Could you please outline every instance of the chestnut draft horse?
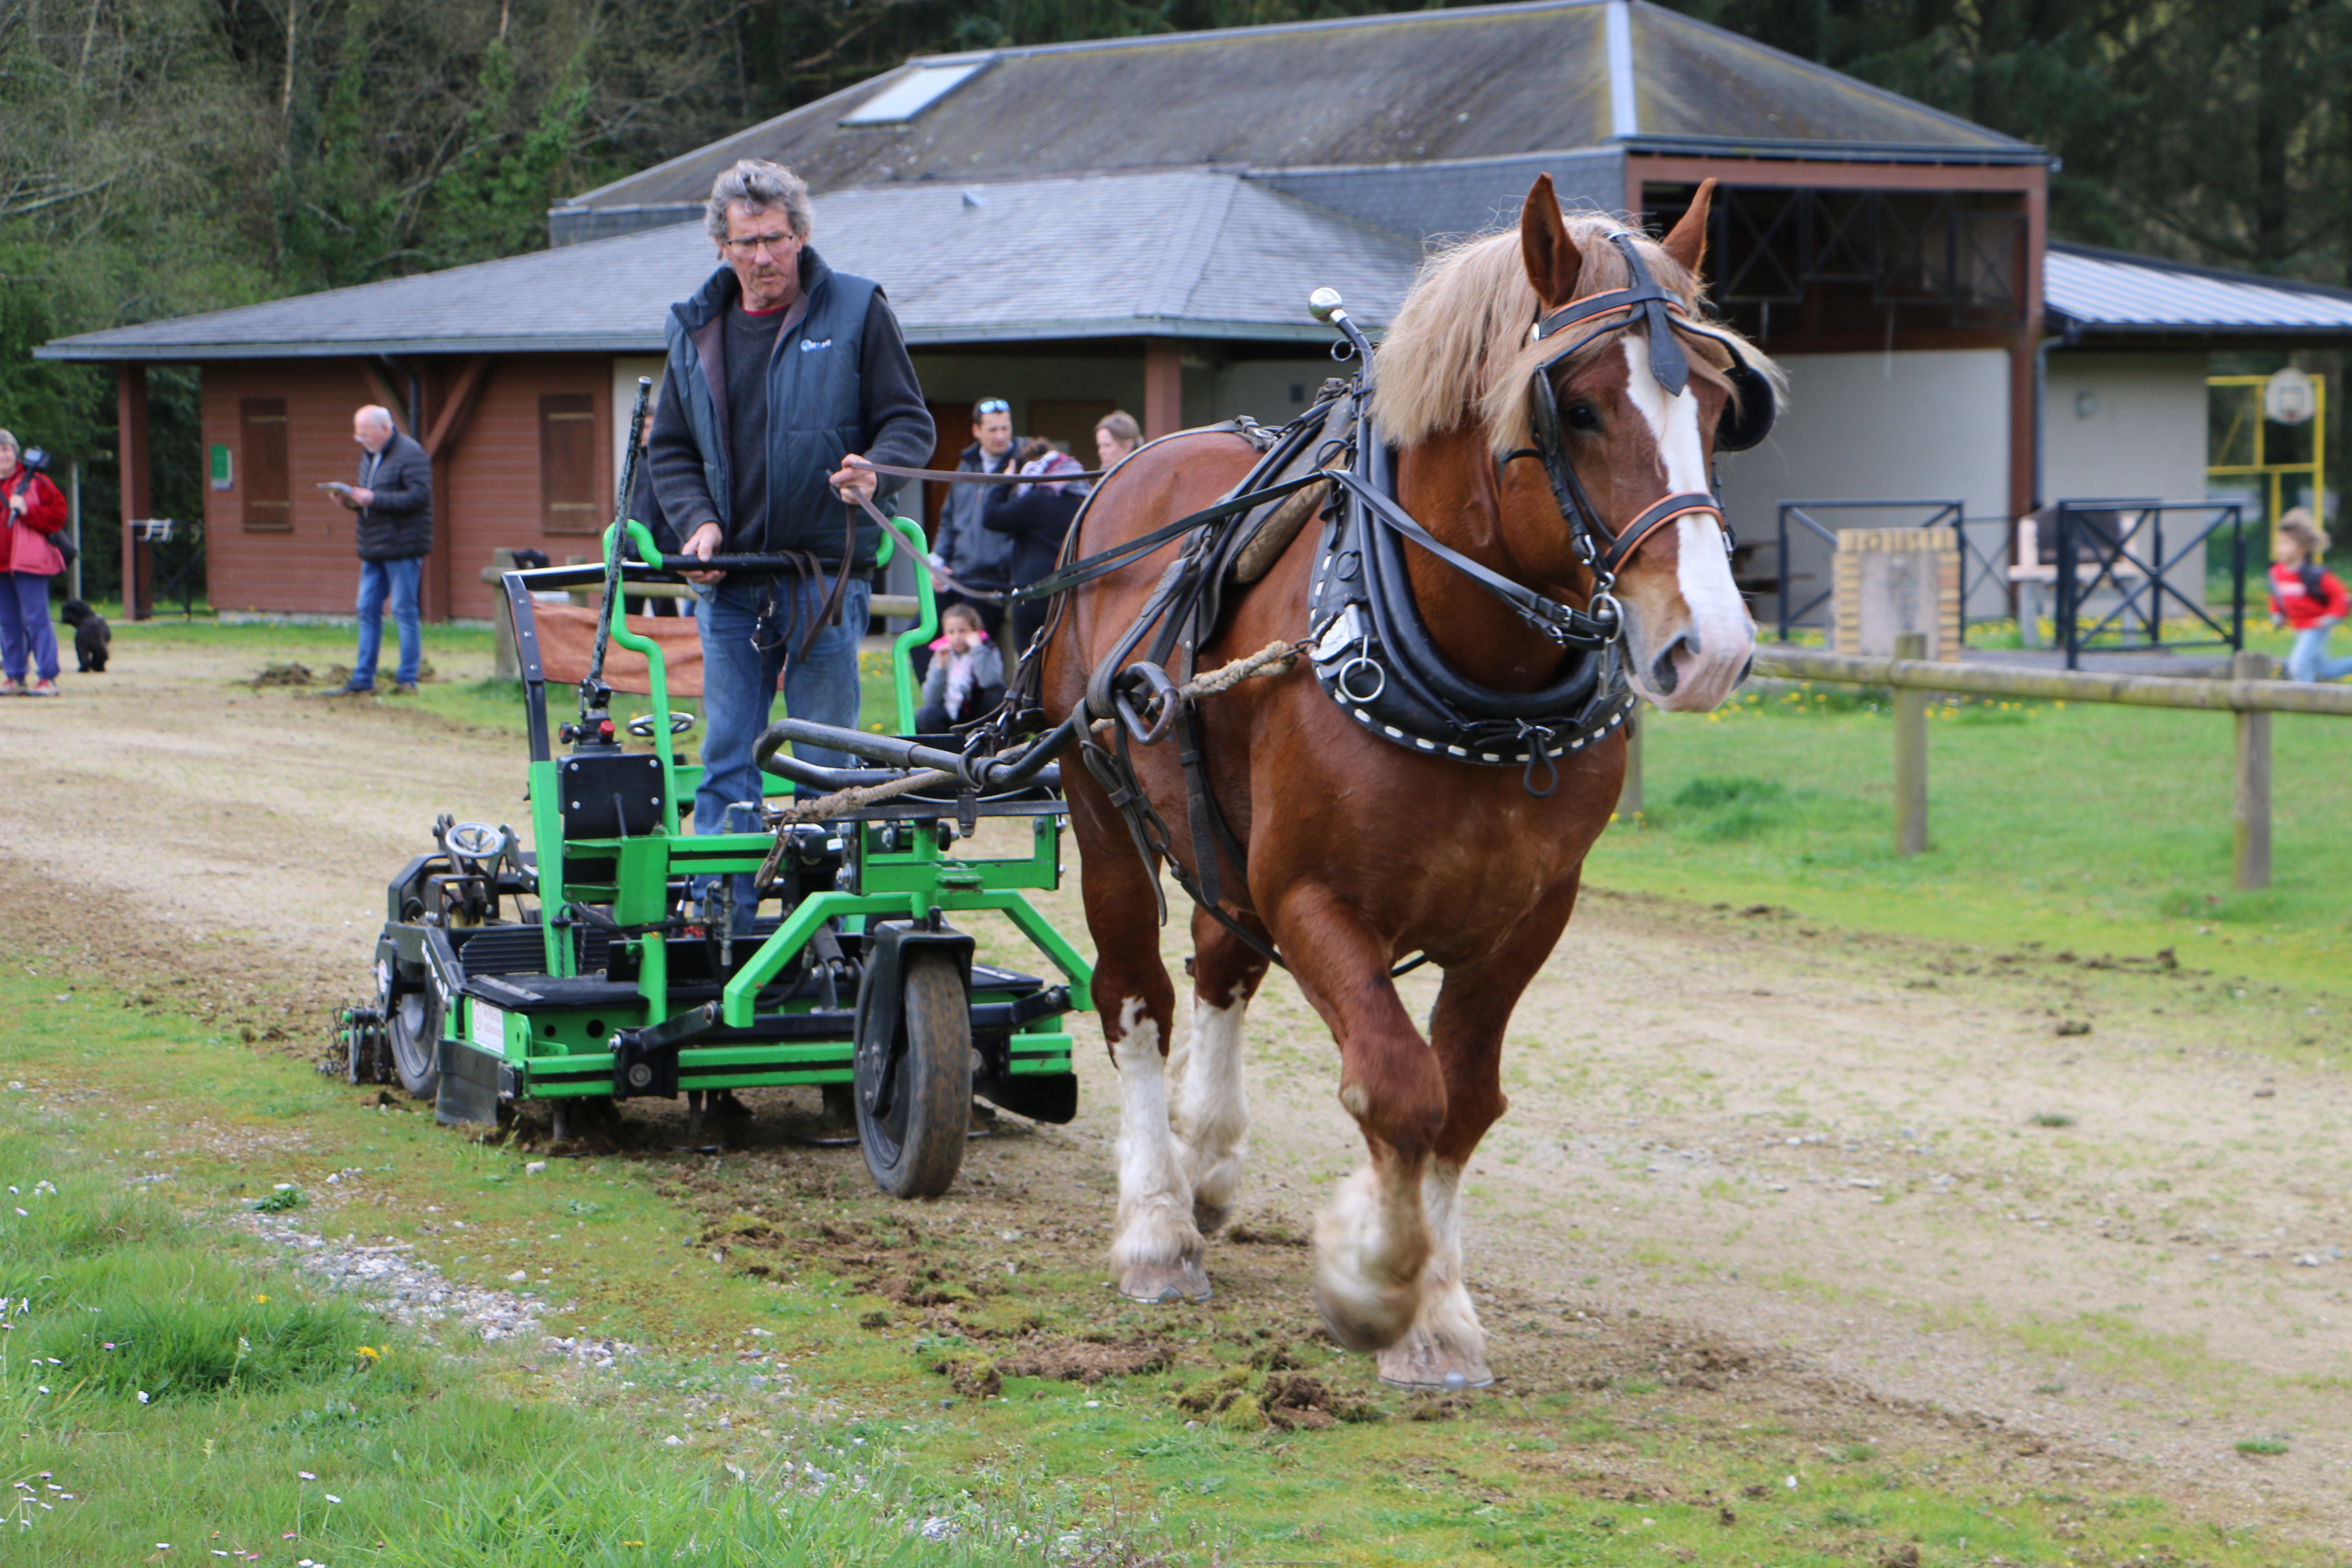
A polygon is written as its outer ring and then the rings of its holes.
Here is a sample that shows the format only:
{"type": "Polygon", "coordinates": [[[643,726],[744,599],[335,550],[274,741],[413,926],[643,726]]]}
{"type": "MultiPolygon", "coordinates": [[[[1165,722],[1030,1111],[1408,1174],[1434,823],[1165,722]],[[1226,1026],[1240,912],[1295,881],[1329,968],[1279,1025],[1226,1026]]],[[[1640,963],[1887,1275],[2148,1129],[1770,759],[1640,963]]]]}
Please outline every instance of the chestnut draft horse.
{"type": "MultiPolygon", "coordinates": [[[[1590,605],[1613,626],[1593,733],[1551,750],[1557,786],[1539,795],[1541,761],[1400,742],[1338,702],[1302,665],[1199,700],[1196,721],[1207,778],[1246,862],[1218,878],[1228,919],[1276,950],[1340,1047],[1339,1101],[1360,1124],[1370,1159],[1344,1183],[1316,1228],[1315,1301],[1345,1346],[1378,1352],[1381,1376],[1396,1385],[1458,1387],[1491,1382],[1479,1321],[1465,1285],[1458,1187],[1465,1163],[1505,1108],[1498,1058],[1514,1005],[1563,933],[1586,856],[1619,799],[1631,690],[1670,710],[1712,710],[1747,673],[1755,627],[1734,585],[1709,481],[1711,449],[1738,420],[1770,419],[1771,366],[1734,335],[1696,315],[1708,191],[1662,244],[1594,214],[1563,215],[1547,175],[1529,193],[1517,231],[1473,239],[1431,260],[1379,350],[1372,419],[1393,454],[1393,499],[1434,540],[1561,608],[1588,606],[1597,565],[1615,571],[1614,605],[1590,605]],[[1444,973],[1425,1039],[1392,985],[1391,964],[1419,951],[1444,973]],[[1572,301],[1644,289],[1657,307],[1568,310],[1572,301]],[[1570,527],[1579,507],[1598,528],[1570,527]]],[[[1124,1295],[1160,1301],[1209,1295],[1203,1245],[1235,1203],[1249,1115],[1242,1074],[1243,1018],[1268,958],[1205,909],[1193,911],[1192,1008],[1181,1036],[1158,937],[1156,875],[1104,786],[1084,768],[1066,767],[1068,804],[1082,852],[1084,908],[1099,953],[1092,992],[1122,1087],[1118,1208],[1110,1258],[1124,1295]]],[[[1411,595],[1435,655],[1469,683],[1505,695],[1556,687],[1573,653],[1499,605],[1465,570],[1416,543],[1404,552],[1411,595]]],[[[1102,482],[1071,549],[1091,556],[1214,503],[1253,468],[1257,448],[1235,433],[1197,430],[1146,447],[1102,482]]],[[[1044,652],[1043,702],[1057,720],[1081,709],[1095,666],[1118,649],[1177,547],[1171,544],[1070,592],[1044,652]]],[[[1234,591],[1195,668],[1206,670],[1277,642],[1328,636],[1309,601],[1325,551],[1307,528],[1255,585],[1234,591]]],[[[1183,822],[1189,797],[1174,742],[1138,746],[1134,774],[1165,822],[1183,822]]],[[[1181,869],[1200,873],[1181,828],[1171,834],[1181,869]]]]}

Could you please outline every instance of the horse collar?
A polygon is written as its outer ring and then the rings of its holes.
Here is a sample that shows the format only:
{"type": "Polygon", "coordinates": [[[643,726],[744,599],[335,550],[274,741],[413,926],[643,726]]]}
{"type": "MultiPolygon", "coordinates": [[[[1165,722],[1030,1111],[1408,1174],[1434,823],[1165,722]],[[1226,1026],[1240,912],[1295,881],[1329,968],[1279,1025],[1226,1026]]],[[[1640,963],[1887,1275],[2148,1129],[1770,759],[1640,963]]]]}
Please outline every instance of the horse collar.
{"type": "MultiPolygon", "coordinates": [[[[1558,784],[1558,760],[1604,739],[1622,724],[1634,705],[1618,651],[1622,619],[1564,607],[1495,575],[1424,534],[1375,484],[1343,484],[1328,510],[1310,583],[1310,658],[1319,685],[1357,725],[1392,744],[1430,756],[1478,765],[1522,768],[1529,794],[1546,797],[1558,784]],[[1525,619],[1573,650],[1563,676],[1540,692],[1505,693],[1476,686],[1450,667],[1432,643],[1412,595],[1402,545],[1407,537],[1502,597],[1525,619]]],[[[1378,433],[1360,426],[1357,438],[1378,451],[1378,433]]]]}

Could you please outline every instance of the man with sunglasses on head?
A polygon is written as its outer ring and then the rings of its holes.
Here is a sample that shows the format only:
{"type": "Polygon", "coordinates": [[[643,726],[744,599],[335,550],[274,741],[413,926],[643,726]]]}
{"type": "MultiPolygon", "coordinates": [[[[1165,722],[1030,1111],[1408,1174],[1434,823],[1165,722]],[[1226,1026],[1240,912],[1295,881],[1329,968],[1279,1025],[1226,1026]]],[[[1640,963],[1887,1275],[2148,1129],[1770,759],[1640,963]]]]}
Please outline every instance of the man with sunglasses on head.
{"type": "MultiPolygon", "coordinates": [[[[859,721],[858,644],[867,626],[870,582],[881,531],[853,504],[876,493],[875,463],[918,468],[930,457],[936,437],[898,324],[877,283],[831,269],[810,246],[814,214],[806,184],[784,166],[745,159],[717,177],[704,219],[723,264],[694,296],[670,310],[667,377],[648,449],[655,494],[686,555],[792,554],[808,568],[772,576],[690,571],[704,654],[704,771],[692,817],[697,833],[727,832],[730,806],[762,795],[752,749],[769,722],[780,677],[788,714],[800,720],[852,728],[859,721]]],[[[828,749],[795,746],[802,760],[839,768],[852,760],[828,749]]],[[[749,923],[751,878],[739,879],[739,920],[749,923]]]]}

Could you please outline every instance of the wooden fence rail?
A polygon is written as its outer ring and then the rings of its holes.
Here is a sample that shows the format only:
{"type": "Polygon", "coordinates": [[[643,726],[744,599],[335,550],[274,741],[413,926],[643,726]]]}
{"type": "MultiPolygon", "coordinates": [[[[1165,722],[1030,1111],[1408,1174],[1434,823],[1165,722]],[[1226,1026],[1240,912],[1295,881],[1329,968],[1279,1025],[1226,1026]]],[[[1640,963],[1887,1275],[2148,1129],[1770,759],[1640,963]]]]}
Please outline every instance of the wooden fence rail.
{"type": "Polygon", "coordinates": [[[2236,716],[2233,780],[2234,880],[2240,889],[2264,889],[2271,881],[2271,714],[2284,712],[2352,717],[2352,688],[2275,680],[2267,655],[2240,652],[2227,680],[2028,670],[1931,661],[1925,658],[1925,638],[1916,633],[1898,638],[1898,657],[1876,658],[1782,647],[1758,650],[1754,673],[1775,679],[1890,688],[1895,692],[1895,837],[1897,854],[1915,855],[1927,848],[1927,695],[1945,692],[2230,712],[2236,716]]]}

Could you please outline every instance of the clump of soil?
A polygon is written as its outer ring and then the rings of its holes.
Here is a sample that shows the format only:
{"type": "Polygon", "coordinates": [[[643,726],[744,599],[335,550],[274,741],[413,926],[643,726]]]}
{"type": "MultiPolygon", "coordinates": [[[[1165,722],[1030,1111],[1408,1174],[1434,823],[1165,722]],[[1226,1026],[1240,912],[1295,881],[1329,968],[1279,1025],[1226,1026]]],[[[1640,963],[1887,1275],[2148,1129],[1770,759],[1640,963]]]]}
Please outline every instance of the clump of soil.
{"type": "Polygon", "coordinates": [[[1278,1373],[1267,1376],[1258,1396],[1267,1422],[1281,1430],[1320,1430],[1340,1422],[1369,1422],[1382,1419],[1385,1413],[1371,1401],[1339,1394],[1313,1376],[1278,1373]]]}
{"type": "Polygon", "coordinates": [[[1145,1340],[1098,1342],[1032,1332],[1024,1335],[1000,1362],[1001,1370],[1009,1376],[1043,1378],[1096,1384],[1107,1377],[1144,1374],[1165,1370],[1176,1358],[1171,1345],[1145,1340]]]}
{"type": "Polygon", "coordinates": [[[1306,1249],[1309,1245],[1308,1236],[1276,1220],[1262,1225],[1241,1224],[1227,1231],[1223,1239],[1235,1244],[1306,1249]]]}
{"type": "Polygon", "coordinates": [[[1179,1409],[1228,1429],[1255,1430],[1271,1426],[1284,1431],[1319,1430],[1341,1422],[1367,1422],[1383,1419],[1386,1412],[1370,1401],[1337,1393],[1317,1378],[1298,1373],[1271,1373],[1259,1384],[1248,1367],[1234,1367],[1171,1394],[1179,1409]]]}
{"type": "Polygon", "coordinates": [[[315,679],[308,667],[299,662],[269,663],[247,683],[256,689],[273,688],[302,688],[313,684],[315,679]]]}
{"type": "Polygon", "coordinates": [[[940,1270],[935,1268],[919,1275],[901,1275],[886,1277],[873,1286],[874,1292],[895,1303],[914,1308],[952,1305],[972,1300],[972,1292],[965,1287],[945,1280],[940,1270]]]}
{"type": "Polygon", "coordinates": [[[933,1370],[944,1374],[954,1390],[968,1398],[978,1399],[997,1397],[1003,1391],[1003,1372],[995,1362],[986,1356],[965,1352],[950,1355],[934,1363],[933,1370]]]}

